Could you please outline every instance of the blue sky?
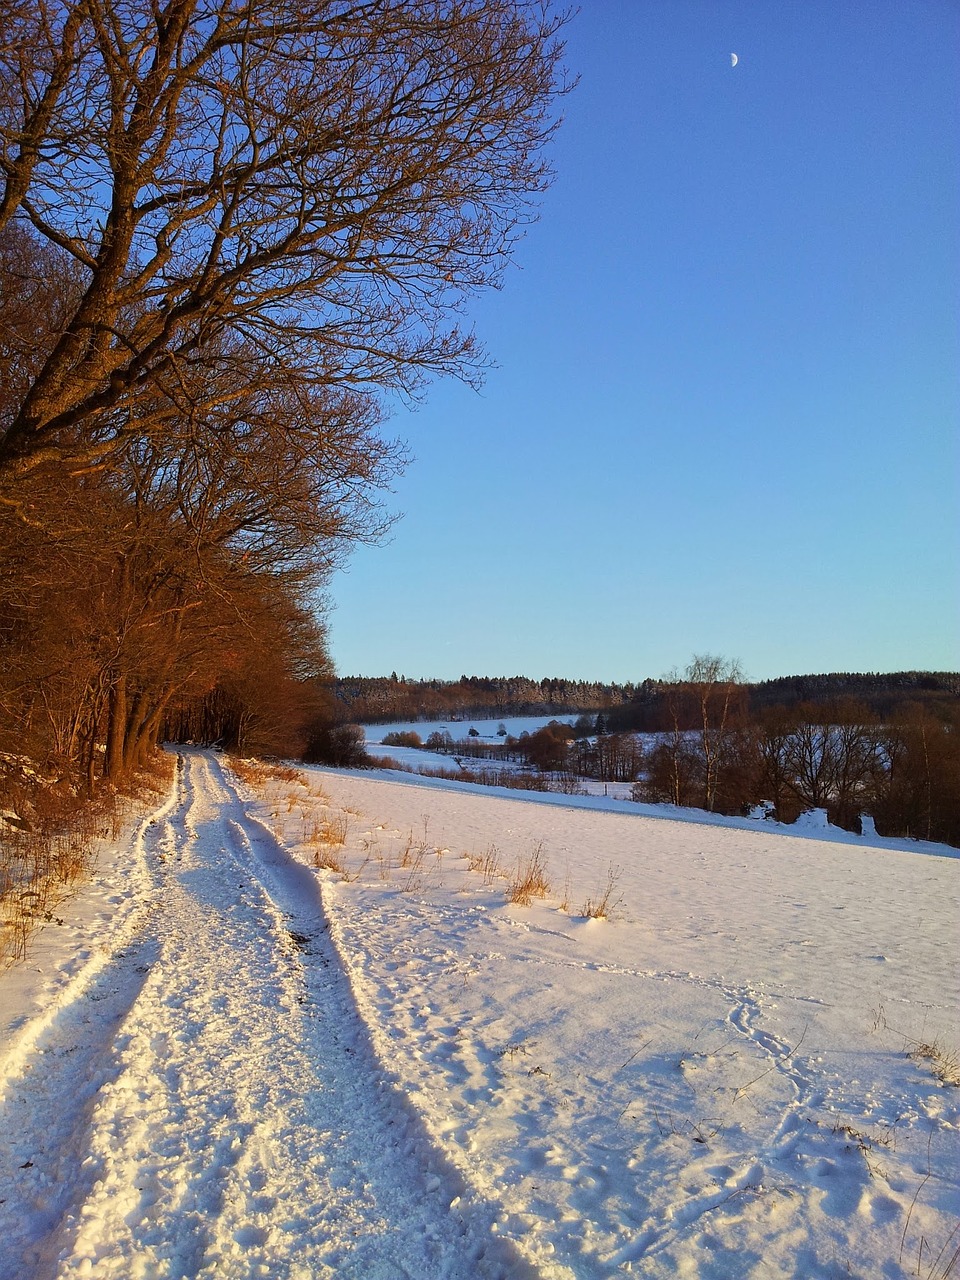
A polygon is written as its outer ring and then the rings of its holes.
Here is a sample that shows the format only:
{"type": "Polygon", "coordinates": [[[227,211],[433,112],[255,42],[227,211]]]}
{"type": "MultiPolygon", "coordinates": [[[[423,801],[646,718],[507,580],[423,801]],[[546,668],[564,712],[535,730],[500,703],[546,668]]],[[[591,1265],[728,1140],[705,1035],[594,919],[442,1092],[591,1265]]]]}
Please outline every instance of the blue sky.
{"type": "Polygon", "coordinates": [[[585,0],[567,31],[567,64],[581,82],[564,103],[565,121],[550,151],[557,176],[499,291],[471,304],[470,316],[496,365],[479,394],[455,382],[435,384],[418,411],[398,410],[389,427],[408,442],[414,460],[389,501],[403,515],[386,547],[358,549],[331,584],[330,645],[339,672],[453,678],[465,673],[629,680],[657,676],[705,651],[740,659],[750,679],[814,671],[960,668],[960,362],[959,10],[953,0],[621,0],[585,0]]]}

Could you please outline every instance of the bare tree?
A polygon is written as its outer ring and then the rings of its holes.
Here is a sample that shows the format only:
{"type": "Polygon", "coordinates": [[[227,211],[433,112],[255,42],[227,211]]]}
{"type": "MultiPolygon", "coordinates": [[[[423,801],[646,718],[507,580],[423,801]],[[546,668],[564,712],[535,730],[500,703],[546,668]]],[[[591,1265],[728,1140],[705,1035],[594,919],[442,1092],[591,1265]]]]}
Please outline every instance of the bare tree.
{"type": "Polygon", "coordinates": [[[790,785],[803,807],[826,808],[835,792],[836,778],[836,758],[832,728],[829,723],[822,723],[820,708],[810,704],[799,704],[795,710],[796,722],[786,745],[786,765],[790,785]]]}
{"type": "Polygon", "coordinates": [[[798,812],[795,790],[792,786],[791,757],[792,737],[799,721],[793,710],[777,705],[760,712],[755,732],[755,741],[759,767],[757,780],[760,793],[756,798],[771,801],[780,821],[794,821],[798,812]]]}
{"type": "Polygon", "coordinates": [[[960,726],[955,708],[950,719],[942,720],[918,703],[908,703],[900,707],[881,733],[883,767],[876,774],[871,811],[877,819],[878,828],[886,834],[904,834],[927,840],[937,839],[960,845],[960,726]]]}
{"type": "Polygon", "coordinates": [[[878,719],[867,706],[850,697],[825,708],[822,714],[832,722],[832,745],[835,762],[834,771],[834,797],[835,811],[830,818],[838,825],[849,829],[854,828],[871,792],[879,761],[880,744],[878,730],[878,719]]]}
{"type": "Polygon", "coordinates": [[[693,657],[685,672],[685,681],[695,699],[697,710],[699,744],[703,761],[704,806],[709,812],[715,808],[720,773],[724,763],[731,717],[735,704],[735,693],[743,678],[742,669],[738,661],[707,654],[693,657]]]}
{"type": "Polygon", "coordinates": [[[559,88],[557,20],[534,0],[0,0],[0,223],[61,254],[79,285],[56,336],[0,420],[0,458],[9,480],[45,463],[94,466],[131,438],[164,430],[183,412],[208,411],[219,380],[192,376],[196,367],[242,370],[250,349],[260,352],[259,373],[296,371],[302,384],[394,387],[411,392],[433,371],[475,372],[482,360],[473,338],[450,320],[465,295],[499,279],[516,236],[549,175],[541,151],[555,124],[550,111],[559,88]]]}

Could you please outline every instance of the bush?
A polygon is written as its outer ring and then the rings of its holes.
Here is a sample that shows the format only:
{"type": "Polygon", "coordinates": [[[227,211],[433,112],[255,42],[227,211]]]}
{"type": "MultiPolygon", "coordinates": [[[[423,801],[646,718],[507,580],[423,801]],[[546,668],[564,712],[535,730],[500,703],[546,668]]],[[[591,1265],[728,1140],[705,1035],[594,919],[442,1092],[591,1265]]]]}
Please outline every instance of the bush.
{"type": "Polygon", "coordinates": [[[363,730],[356,725],[342,724],[321,726],[314,729],[303,757],[306,762],[325,764],[338,767],[355,768],[367,767],[370,763],[370,759],[365,750],[363,730]]]}
{"type": "Polygon", "coordinates": [[[386,746],[391,746],[415,748],[421,748],[423,744],[419,734],[414,731],[399,731],[386,734],[382,739],[382,744],[386,746]]]}

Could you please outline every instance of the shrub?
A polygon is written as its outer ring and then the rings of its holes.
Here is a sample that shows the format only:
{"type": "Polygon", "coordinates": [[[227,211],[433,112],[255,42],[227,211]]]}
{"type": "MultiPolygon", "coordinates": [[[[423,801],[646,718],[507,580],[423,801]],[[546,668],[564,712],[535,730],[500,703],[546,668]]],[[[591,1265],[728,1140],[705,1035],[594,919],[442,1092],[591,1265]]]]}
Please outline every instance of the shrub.
{"type": "Polygon", "coordinates": [[[388,733],[382,737],[382,745],[415,748],[420,748],[424,745],[419,734],[414,731],[398,731],[388,733]]]}
{"type": "Polygon", "coordinates": [[[321,726],[314,729],[304,755],[304,761],[348,768],[361,768],[370,765],[370,760],[365,750],[363,730],[355,725],[341,724],[321,726]]]}

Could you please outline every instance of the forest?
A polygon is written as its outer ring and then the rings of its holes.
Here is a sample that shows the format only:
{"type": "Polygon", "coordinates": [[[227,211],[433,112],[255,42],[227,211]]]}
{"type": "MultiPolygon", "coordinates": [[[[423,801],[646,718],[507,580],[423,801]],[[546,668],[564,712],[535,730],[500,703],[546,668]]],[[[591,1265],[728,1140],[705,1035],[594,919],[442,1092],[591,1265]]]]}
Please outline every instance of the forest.
{"type": "Polygon", "coordinates": [[[85,0],[80,4],[35,0],[0,8],[0,773],[25,779],[25,759],[69,793],[125,786],[166,735],[225,741],[245,751],[297,754],[335,727],[322,595],[334,569],[357,542],[379,542],[391,521],[383,496],[406,459],[406,447],[383,432],[391,398],[415,399],[440,374],[478,383],[487,358],[458,316],[464,297],[497,284],[550,173],[543,156],[564,87],[557,19],[532,0],[470,0],[455,4],[278,0],[264,7],[237,0],[85,0]]]}
{"type": "MultiPolygon", "coordinates": [[[[329,682],[329,691],[345,718],[357,723],[478,718],[603,712],[604,724],[611,730],[657,731],[671,725],[670,690],[682,677],[644,678],[634,683],[600,682],[559,678],[461,676],[459,680],[408,679],[395,673],[388,677],[337,676],[329,682]]],[[[906,702],[951,706],[960,695],[960,675],[955,673],[899,672],[895,673],[835,673],[791,676],[758,682],[738,678],[739,696],[753,713],[769,706],[790,706],[802,702],[815,704],[853,697],[884,717],[906,702]]]]}
{"type": "Polygon", "coordinates": [[[504,715],[543,715],[596,711],[625,702],[635,696],[635,686],[558,678],[462,676],[457,681],[433,679],[409,680],[394,673],[389,677],[338,677],[330,684],[331,693],[347,718],[357,723],[478,718],[497,718],[504,715]]]}

